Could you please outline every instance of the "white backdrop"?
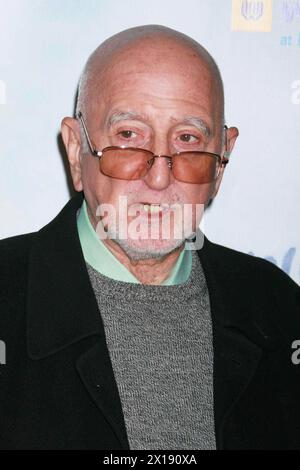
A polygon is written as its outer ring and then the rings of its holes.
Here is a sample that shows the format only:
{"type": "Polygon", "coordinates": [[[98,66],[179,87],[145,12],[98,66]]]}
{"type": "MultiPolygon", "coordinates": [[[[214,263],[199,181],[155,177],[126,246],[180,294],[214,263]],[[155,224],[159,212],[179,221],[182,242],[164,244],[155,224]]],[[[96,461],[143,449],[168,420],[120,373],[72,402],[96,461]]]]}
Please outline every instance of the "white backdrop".
{"type": "Polygon", "coordinates": [[[0,0],[0,238],[36,230],[52,219],[70,197],[65,168],[58,146],[58,136],[62,117],[73,114],[74,98],[80,73],[87,57],[98,44],[116,32],[132,26],[154,23],[168,26],[188,34],[205,46],[215,58],[222,72],[225,85],[227,123],[239,127],[240,135],[225,174],[219,194],[205,215],[204,231],[212,241],[269,259],[287,272],[296,282],[300,283],[300,238],[299,234],[300,172],[300,0],[30,0],[0,0]]]}

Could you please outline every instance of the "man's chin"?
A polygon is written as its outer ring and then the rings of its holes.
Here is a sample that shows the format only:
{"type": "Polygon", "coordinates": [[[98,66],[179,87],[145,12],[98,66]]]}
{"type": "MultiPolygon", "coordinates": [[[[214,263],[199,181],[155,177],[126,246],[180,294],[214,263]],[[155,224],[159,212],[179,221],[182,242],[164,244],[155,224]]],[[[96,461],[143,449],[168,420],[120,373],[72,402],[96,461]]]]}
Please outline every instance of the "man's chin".
{"type": "Polygon", "coordinates": [[[114,241],[127,255],[132,260],[136,261],[144,259],[155,259],[164,257],[169,254],[179,249],[183,244],[186,240],[139,240],[121,239],[115,238],[114,241]]]}

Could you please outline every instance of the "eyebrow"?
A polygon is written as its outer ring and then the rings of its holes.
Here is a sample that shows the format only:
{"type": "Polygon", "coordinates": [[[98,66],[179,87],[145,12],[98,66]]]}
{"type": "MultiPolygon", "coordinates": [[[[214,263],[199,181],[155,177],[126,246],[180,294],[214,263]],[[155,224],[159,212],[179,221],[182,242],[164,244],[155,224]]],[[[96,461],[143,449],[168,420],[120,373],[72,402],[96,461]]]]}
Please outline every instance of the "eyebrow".
{"type": "Polygon", "coordinates": [[[121,121],[126,120],[139,120],[145,122],[146,120],[145,116],[143,116],[137,113],[128,111],[129,112],[116,111],[108,118],[107,123],[107,128],[111,127],[121,121]]]}
{"type": "Polygon", "coordinates": [[[179,122],[179,124],[183,124],[190,125],[195,127],[203,133],[206,137],[210,137],[211,135],[211,131],[209,127],[204,120],[198,117],[194,116],[190,116],[183,119],[183,120],[179,122]]]}
{"type": "MultiPolygon", "coordinates": [[[[107,127],[109,128],[121,121],[128,120],[136,120],[141,121],[147,124],[147,117],[143,115],[134,112],[128,111],[129,112],[116,111],[108,118],[107,123],[107,127]]],[[[202,118],[195,116],[187,116],[180,120],[173,118],[170,119],[177,124],[181,124],[190,125],[197,128],[201,132],[207,137],[211,137],[211,132],[210,128],[207,124],[202,118]]]]}

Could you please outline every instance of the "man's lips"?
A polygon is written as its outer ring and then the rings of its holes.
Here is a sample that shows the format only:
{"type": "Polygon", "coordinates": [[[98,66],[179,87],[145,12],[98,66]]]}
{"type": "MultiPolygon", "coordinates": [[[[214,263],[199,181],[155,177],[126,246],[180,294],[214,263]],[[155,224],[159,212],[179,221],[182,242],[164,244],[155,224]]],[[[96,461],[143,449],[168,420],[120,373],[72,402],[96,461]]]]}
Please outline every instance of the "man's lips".
{"type": "Polygon", "coordinates": [[[149,216],[162,216],[162,215],[170,210],[170,208],[169,204],[163,203],[151,203],[146,201],[142,201],[144,202],[133,204],[130,208],[130,215],[134,215],[149,216]]]}

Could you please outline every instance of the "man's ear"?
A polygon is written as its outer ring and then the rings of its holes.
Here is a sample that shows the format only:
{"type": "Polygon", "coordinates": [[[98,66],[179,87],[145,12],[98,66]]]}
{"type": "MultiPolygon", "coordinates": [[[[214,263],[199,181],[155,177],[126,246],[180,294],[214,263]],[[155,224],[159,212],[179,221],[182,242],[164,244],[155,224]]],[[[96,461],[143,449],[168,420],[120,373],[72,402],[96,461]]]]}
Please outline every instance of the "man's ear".
{"type": "Polygon", "coordinates": [[[81,157],[80,150],[81,146],[80,131],[80,127],[78,122],[76,119],[69,117],[65,117],[62,121],[61,125],[61,129],[62,137],[69,161],[70,169],[74,187],[76,191],[82,191],[83,188],[81,174],[81,157]]]}
{"type": "MultiPolygon", "coordinates": [[[[226,128],[224,143],[221,156],[227,158],[225,159],[229,159],[231,153],[234,147],[235,143],[236,140],[239,134],[239,130],[235,127],[231,127],[227,129],[226,128]]],[[[220,170],[219,174],[215,183],[215,185],[211,199],[213,199],[217,194],[223,177],[226,166],[226,165],[223,164],[220,170]]]]}

